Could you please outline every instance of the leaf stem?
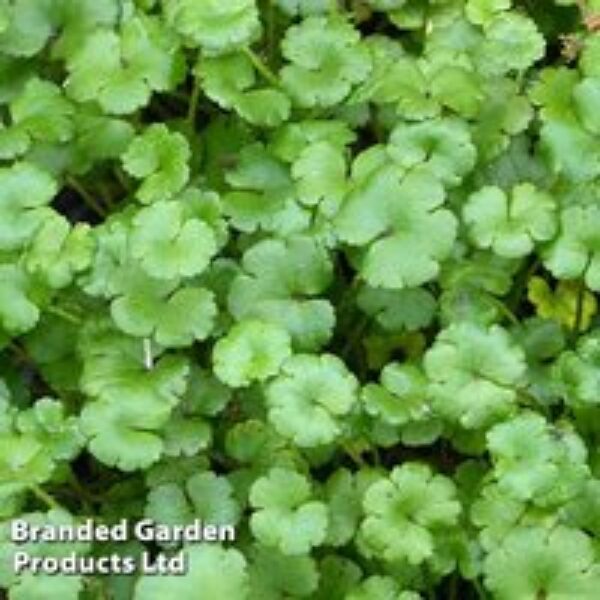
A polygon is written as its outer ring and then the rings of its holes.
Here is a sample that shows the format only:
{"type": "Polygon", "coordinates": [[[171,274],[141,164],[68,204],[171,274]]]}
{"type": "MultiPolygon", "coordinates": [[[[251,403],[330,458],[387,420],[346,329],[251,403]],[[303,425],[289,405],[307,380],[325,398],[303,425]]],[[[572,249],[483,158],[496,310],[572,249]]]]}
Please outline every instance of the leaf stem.
{"type": "Polygon", "coordinates": [[[40,486],[36,484],[29,484],[29,489],[37,498],[45,504],[51,509],[58,510],[63,510],[63,507],[49,494],[40,486]]]}
{"type": "Polygon", "coordinates": [[[126,193],[128,194],[132,191],[132,187],[126,176],[118,166],[114,168],[114,174],[118,182],[126,193]]]}
{"type": "Polygon", "coordinates": [[[72,323],[72,324],[81,325],[83,321],[80,317],[63,308],[56,306],[50,305],[44,309],[49,313],[64,319],[72,323]]]}
{"type": "Polygon", "coordinates": [[[202,89],[198,78],[194,79],[194,84],[188,107],[187,120],[189,126],[192,131],[196,130],[195,129],[196,123],[196,116],[198,111],[198,107],[199,101],[201,95],[202,89]]]}
{"type": "Polygon", "coordinates": [[[153,369],[154,365],[154,361],[152,351],[152,347],[150,338],[143,338],[143,357],[145,369],[149,371],[153,369]]]}
{"type": "Polygon", "coordinates": [[[348,336],[347,340],[340,353],[343,358],[347,359],[357,343],[360,342],[366,329],[370,325],[371,319],[368,315],[362,314],[357,320],[354,326],[354,330],[352,335],[348,336]]]}
{"type": "Polygon", "coordinates": [[[66,472],[67,476],[67,480],[74,493],[82,503],[85,509],[88,513],[92,513],[92,503],[99,503],[103,498],[91,492],[83,486],[75,474],[71,467],[69,467],[66,472]]]}
{"type": "Polygon", "coordinates": [[[485,296],[491,304],[499,310],[501,314],[507,318],[511,323],[513,325],[518,326],[520,323],[518,319],[515,315],[506,305],[506,304],[494,296],[490,295],[485,296]]]}
{"type": "Polygon", "coordinates": [[[115,206],[115,202],[113,201],[111,191],[108,185],[103,181],[98,184],[101,191],[104,202],[108,209],[110,211],[114,210],[115,206]]]}
{"type": "Polygon", "coordinates": [[[31,360],[29,356],[25,350],[18,344],[13,340],[11,340],[8,346],[15,354],[18,360],[19,361],[26,364],[30,364],[31,360]]]}
{"type": "Polygon", "coordinates": [[[515,277],[515,283],[512,290],[507,299],[509,309],[510,309],[513,314],[518,311],[519,306],[529,281],[539,268],[541,263],[538,257],[532,263],[525,268],[520,270],[515,277]]]}
{"type": "Polygon", "coordinates": [[[456,571],[450,576],[449,589],[449,596],[448,600],[458,600],[458,577],[456,571]]]}
{"type": "Polygon", "coordinates": [[[487,597],[487,595],[483,588],[483,587],[477,578],[474,578],[472,581],[473,587],[475,588],[477,595],[480,600],[485,600],[487,597]]]}
{"type": "Polygon", "coordinates": [[[279,87],[279,81],[275,74],[271,70],[253,50],[248,47],[244,47],[243,51],[250,60],[256,69],[269,83],[275,87],[279,87]]]}
{"type": "Polygon", "coordinates": [[[269,63],[272,64],[275,55],[276,41],[275,37],[276,29],[276,16],[274,0],[268,0],[266,29],[267,33],[267,52],[269,59],[269,63]]]}
{"type": "Polygon", "coordinates": [[[571,334],[571,341],[573,345],[576,342],[582,326],[586,288],[585,287],[585,283],[583,277],[577,281],[577,294],[576,303],[575,318],[571,334]]]}
{"type": "Polygon", "coordinates": [[[88,207],[89,208],[98,215],[104,219],[107,215],[106,210],[98,203],[92,193],[91,193],[75,178],[69,175],[66,180],[69,186],[74,189],[88,207]]]}
{"type": "Polygon", "coordinates": [[[366,465],[365,461],[362,459],[361,455],[354,450],[350,445],[346,444],[341,444],[344,451],[359,467],[364,468],[366,465]]]}

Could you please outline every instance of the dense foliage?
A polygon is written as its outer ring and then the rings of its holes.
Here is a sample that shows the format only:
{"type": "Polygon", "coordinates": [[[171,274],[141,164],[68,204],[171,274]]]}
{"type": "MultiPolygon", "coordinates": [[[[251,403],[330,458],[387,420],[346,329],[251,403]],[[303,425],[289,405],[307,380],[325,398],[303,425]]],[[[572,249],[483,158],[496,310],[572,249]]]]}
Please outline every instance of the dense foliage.
{"type": "MultiPolygon", "coordinates": [[[[595,600],[600,590],[600,328],[596,295],[600,290],[600,34],[600,1],[590,0],[0,0],[0,518],[0,585],[13,600],[137,600],[416,599],[595,600]],[[189,544],[185,576],[56,576],[13,573],[9,524],[16,516],[36,523],[117,522],[146,516],[168,524],[205,522],[237,525],[235,544],[189,544]]],[[[34,555],[139,554],[144,548],[135,543],[28,544],[34,555]]]]}

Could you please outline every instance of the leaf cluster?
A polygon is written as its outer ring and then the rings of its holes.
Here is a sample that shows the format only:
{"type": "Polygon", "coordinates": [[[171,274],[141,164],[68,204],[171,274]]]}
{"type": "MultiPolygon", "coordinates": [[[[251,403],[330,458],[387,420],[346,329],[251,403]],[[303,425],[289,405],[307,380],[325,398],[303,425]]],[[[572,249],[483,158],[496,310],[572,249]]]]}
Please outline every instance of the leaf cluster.
{"type": "Polygon", "coordinates": [[[166,598],[220,600],[414,600],[418,598],[526,600],[597,600],[600,588],[600,320],[600,37],[591,25],[600,5],[597,1],[421,0],[0,0],[0,586],[9,600],[149,600],[166,598]],[[150,518],[170,526],[202,522],[236,526],[237,539],[231,544],[28,544],[23,549],[39,556],[185,552],[189,567],[185,576],[39,576],[13,573],[10,523],[13,518],[54,525],[150,518]]]}

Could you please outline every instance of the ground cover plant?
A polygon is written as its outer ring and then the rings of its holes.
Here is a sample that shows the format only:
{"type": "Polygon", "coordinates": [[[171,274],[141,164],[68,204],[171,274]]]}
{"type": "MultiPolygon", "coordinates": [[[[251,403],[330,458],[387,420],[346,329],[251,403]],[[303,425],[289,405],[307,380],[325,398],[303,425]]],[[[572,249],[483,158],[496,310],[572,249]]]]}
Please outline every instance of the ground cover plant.
{"type": "Polygon", "coordinates": [[[416,599],[595,600],[600,595],[600,330],[597,303],[600,281],[600,2],[567,0],[0,0],[0,585],[13,600],[137,600],[416,599]],[[236,526],[236,540],[228,543],[90,542],[18,544],[11,539],[11,523],[74,525],[91,518],[103,525],[148,518],[167,525],[202,522],[236,526]],[[188,561],[186,574],[14,572],[15,552],[51,559],[180,555],[188,561]]]}

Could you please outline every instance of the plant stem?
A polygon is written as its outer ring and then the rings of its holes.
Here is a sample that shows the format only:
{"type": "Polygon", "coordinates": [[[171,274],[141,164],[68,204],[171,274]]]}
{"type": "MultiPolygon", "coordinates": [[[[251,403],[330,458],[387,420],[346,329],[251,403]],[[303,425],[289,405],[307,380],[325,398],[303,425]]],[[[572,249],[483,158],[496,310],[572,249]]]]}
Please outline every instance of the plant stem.
{"type": "Polygon", "coordinates": [[[540,265],[540,261],[537,257],[526,269],[522,269],[515,277],[515,283],[512,290],[507,299],[508,306],[512,313],[516,312],[522,299],[522,297],[526,290],[530,279],[538,269],[540,265]]]}
{"type": "Polygon", "coordinates": [[[344,451],[358,466],[362,468],[366,466],[366,464],[362,458],[359,453],[358,453],[351,447],[347,444],[343,444],[342,447],[344,451]]]}
{"type": "Polygon", "coordinates": [[[60,307],[50,305],[44,309],[49,313],[52,314],[70,322],[73,324],[80,325],[83,323],[82,319],[76,315],[60,307]]]}
{"type": "Polygon", "coordinates": [[[75,178],[68,175],[67,180],[68,185],[75,190],[87,206],[98,215],[104,219],[107,215],[106,210],[100,205],[92,194],[75,178]]]}
{"type": "Polygon", "coordinates": [[[192,93],[190,99],[188,108],[187,119],[188,124],[191,130],[194,131],[196,123],[196,118],[200,96],[202,91],[199,80],[195,79],[192,93]]]}
{"type": "Polygon", "coordinates": [[[102,196],[104,203],[109,211],[113,211],[116,205],[112,198],[112,195],[110,187],[107,183],[103,181],[98,183],[102,196]]]}
{"type": "Polygon", "coordinates": [[[456,571],[450,578],[449,589],[449,596],[448,600],[458,600],[458,579],[456,571]]]}
{"type": "Polygon", "coordinates": [[[103,499],[88,490],[82,485],[70,466],[67,471],[67,480],[73,491],[84,506],[85,512],[92,513],[92,503],[100,502],[103,499]]]}
{"type": "Polygon", "coordinates": [[[354,326],[355,328],[352,335],[349,336],[340,353],[341,357],[347,358],[356,345],[361,339],[365,331],[370,324],[371,320],[369,316],[362,314],[357,320],[354,326]]]}
{"type": "Polygon", "coordinates": [[[62,506],[49,494],[42,488],[36,484],[30,484],[29,489],[35,496],[50,508],[56,510],[63,510],[62,506]]]}
{"type": "Polygon", "coordinates": [[[276,30],[276,13],[274,4],[274,0],[268,0],[267,15],[267,22],[266,26],[267,34],[267,54],[269,59],[269,63],[272,64],[274,59],[276,44],[275,36],[276,30]]]}
{"type": "Polygon", "coordinates": [[[506,305],[506,304],[494,296],[490,295],[485,296],[489,302],[499,310],[501,314],[505,316],[512,324],[518,326],[520,323],[515,315],[506,305]]]}
{"type": "Polygon", "coordinates": [[[123,172],[119,167],[115,167],[113,172],[117,180],[125,192],[128,194],[132,191],[131,185],[126,176],[123,172]]]}
{"type": "Polygon", "coordinates": [[[145,369],[149,371],[153,369],[154,365],[154,361],[152,351],[152,344],[150,338],[143,338],[143,357],[145,369]]]}
{"type": "Polygon", "coordinates": [[[269,83],[275,87],[279,87],[279,81],[277,77],[254,51],[247,47],[242,50],[250,60],[256,69],[269,83]]]}
{"type": "Polygon", "coordinates": [[[487,595],[484,590],[481,584],[477,578],[474,578],[472,581],[473,586],[475,589],[477,593],[478,598],[481,600],[485,600],[487,597],[487,595]]]}
{"type": "Polygon", "coordinates": [[[585,297],[586,286],[583,277],[577,282],[577,290],[576,307],[575,318],[571,334],[572,338],[571,341],[573,344],[576,342],[582,326],[585,297]]]}
{"type": "Polygon", "coordinates": [[[25,350],[12,339],[9,343],[9,348],[15,353],[18,360],[23,363],[30,364],[31,360],[29,356],[25,350]]]}
{"type": "Polygon", "coordinates": [[[377,446],[373,446],[371,450],[371,455],[372,453],[374,463],[376,467],[380,467],[381,465],[381,458],[377,446]]]}

